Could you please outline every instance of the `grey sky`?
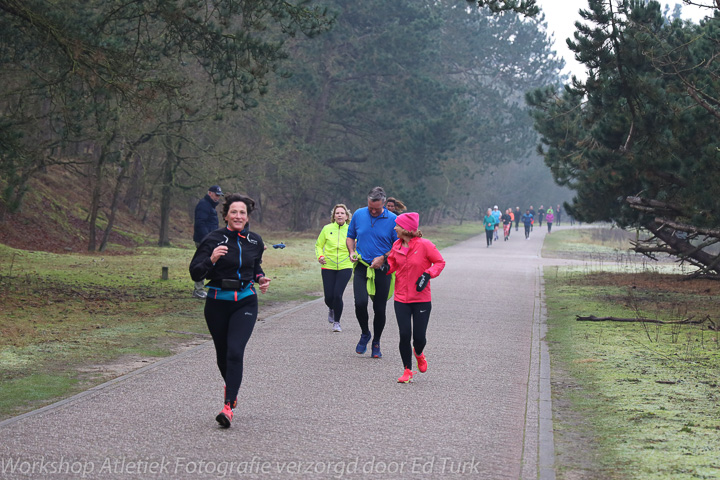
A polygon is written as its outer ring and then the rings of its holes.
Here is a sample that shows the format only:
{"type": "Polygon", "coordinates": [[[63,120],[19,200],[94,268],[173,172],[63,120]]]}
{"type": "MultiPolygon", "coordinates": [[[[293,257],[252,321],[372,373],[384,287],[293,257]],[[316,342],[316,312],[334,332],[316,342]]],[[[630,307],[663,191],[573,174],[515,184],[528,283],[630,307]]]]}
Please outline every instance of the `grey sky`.
{"type": "MultiPolygon", "coordinates": [[[[567,48],[565,38],[572,38],[575,29],[573,24],[581,18],[577,11],[588,7],[587,0],[537,0],[537,3],[544,12],[549,31],[555,33],[555,50],[566,60],[566,71],[581,78],[585,78],[584,68],[574,60],[573,55],[567,48]]],[[[683,16],[697,21],[704,16],[709,14],[711,10],[683,5],[683,16]]],[[[661,3],[670,5],[671,10],[676,3],[682,3],[678,0],[669,2],[663,0],[661,3]]]]}

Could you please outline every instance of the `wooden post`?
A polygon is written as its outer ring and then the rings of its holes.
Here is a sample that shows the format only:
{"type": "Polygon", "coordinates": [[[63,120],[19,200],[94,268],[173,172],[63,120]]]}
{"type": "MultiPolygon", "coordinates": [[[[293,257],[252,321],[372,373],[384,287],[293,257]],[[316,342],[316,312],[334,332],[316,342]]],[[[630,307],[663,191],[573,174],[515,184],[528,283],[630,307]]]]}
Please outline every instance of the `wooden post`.
{"type": "Polygon", "coordinates": [[[168,280],[169,276],[168,274],[168,270],[169,270],[167,266],[163,266],[162,269],[162,280],[168,280]]]}

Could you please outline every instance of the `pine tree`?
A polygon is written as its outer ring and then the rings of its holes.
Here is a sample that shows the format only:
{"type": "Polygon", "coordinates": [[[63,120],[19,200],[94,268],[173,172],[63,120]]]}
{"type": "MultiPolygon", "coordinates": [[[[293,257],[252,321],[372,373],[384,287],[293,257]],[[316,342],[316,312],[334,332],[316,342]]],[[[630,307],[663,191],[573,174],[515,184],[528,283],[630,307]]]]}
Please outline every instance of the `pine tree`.
{"type": "Polygon", "coordinates": [[[652,256],[657,252],[669,253],[700,267],[702,272],[720,273],[717,258],[706,249],[720,239],[716,231],[720,206],[720,183],[712,172],[717,170],[720,124],[712,109],[704,108],[695,98],[714,90],[718,69],[709,60],[718,48],[720,19],[709,19],[701,25],[663,17],[658,3],[629,0],[616,3],[599,0],[589,0],[589,9],[580,12],[587,24],[578,24],[575,40],[568,44],[587,68],[588,78],[582,82],[576,79],[561,92],[547,88],[527,94],[528,101],[534,108],[533,115],[544,146],[541,150],[558,183],[568,185],[577,192],[567,211],[582,221],[614,221],[621,226],[643,228],[651,233],[650,239],[635,245],[636,250],[652,256]]]}

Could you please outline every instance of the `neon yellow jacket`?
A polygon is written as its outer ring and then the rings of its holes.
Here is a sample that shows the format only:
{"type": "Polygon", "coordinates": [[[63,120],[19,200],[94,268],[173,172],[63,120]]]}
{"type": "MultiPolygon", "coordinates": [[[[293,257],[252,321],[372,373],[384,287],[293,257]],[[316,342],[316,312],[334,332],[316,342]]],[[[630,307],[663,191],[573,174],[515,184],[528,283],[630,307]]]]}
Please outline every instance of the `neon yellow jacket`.
{"type": "Polygon", "coordinates": [[[339,270],[353,268],[353,264],[349,257],[349,253],[346,243],[348,228],[347,222],[341,226],[334,222],[324,226],[320,233],[316,242],[315,248],[316,258],[325,257],[326,263],[322,268],[332,270],[339,270]]]}

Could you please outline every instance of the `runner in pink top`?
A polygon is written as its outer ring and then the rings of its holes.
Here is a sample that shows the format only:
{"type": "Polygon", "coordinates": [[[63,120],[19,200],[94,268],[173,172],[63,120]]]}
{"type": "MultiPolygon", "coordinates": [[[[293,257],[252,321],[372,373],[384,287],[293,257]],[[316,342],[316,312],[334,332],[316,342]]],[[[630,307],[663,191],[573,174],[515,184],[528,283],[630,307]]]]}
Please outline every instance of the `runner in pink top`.
{"type": "Polygon", "coordinates": [[[395,229],[399,238],[393,245],[388,258],[389,269],[388,274],[395,273],[395,281],[394,306],[400,334],[399,348],[404,367],[404,374],[398,379],[399,383],[409,383],[414,375],[412,368],[412,354],[411,338],[419,371],[424,373],[427,369],[427,362],[423,351],[426,344],[426,334],[431,308],[431,298],[430,279],[438,276],[445,267],[445,260],[432,242],[422,238],[422,233],[419,229],[419,216],[415,211],[398,215],[395,229]]]}

